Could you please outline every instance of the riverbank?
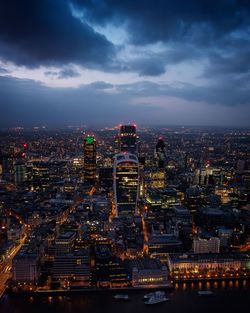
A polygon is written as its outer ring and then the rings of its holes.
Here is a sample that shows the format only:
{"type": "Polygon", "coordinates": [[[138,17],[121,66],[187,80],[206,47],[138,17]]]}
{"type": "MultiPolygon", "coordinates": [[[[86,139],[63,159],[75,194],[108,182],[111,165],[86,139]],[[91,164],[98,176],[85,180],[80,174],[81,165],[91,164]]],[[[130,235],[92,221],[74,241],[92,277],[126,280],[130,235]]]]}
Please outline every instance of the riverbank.
{"type": "Polygon", "coordinates": [[[108,290],[101,290],[89,292],[78,292],[59,294],[47,294],[37,293],[32,295],[16,294],[6,294],[0,304],[0,313],[45,313],[94,313],[118,313],[146,313],[152,311],[159,313],[174,313],[178,312],[193,313],[220,313],[224,311],[227,313],[244,312],[249,304],[250,292],[249,285],[249,281],[243,280],[237,280],[223,281],[194,282],[190,283],[185,282],[181,283],[175,283],[173,289],[167,291],[170,300],[164,303],[158,304],[152,308],[145,305],[143,300],[146,290],[129,289],[125,293],[129,294],[130,301],[116,301],[113,297],[115,293],[123,293],[122,291],[108,290]],[[198,295],[198,290],[209,290],[214,292],[214,297],[202,297],[198,295]]]}

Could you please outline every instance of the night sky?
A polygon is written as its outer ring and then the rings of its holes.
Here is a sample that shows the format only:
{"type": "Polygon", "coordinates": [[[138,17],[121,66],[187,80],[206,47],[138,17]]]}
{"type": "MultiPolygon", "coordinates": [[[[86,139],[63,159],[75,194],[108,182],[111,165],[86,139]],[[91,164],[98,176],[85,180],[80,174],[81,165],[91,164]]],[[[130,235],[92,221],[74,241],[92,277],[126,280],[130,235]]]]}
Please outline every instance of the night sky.
{"type": "Polygon", "coordinates": [[[0,0],[0,127],[45,125],[49,126],[78,125],[108,125],[133,122],[150,125],[185,125],[250,126],[250,0],[244,0],[91,0],[0,0]]]}

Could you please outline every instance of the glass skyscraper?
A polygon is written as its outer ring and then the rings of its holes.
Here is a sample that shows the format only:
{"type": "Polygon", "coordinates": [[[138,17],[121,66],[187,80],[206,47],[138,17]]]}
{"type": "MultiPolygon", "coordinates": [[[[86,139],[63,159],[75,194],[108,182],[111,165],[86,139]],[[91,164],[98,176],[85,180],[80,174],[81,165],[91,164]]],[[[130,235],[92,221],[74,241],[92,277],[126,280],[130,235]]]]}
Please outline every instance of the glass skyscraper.
{"type": "Polygon", "coordinates": [[[136,211],[137,202],[139,189],[139,168],[138,159],[136,155],[125,152],[116,155],[114,161],[114,198],[116,210],[116,216],[131,214],[135,213],[136,211]]]}

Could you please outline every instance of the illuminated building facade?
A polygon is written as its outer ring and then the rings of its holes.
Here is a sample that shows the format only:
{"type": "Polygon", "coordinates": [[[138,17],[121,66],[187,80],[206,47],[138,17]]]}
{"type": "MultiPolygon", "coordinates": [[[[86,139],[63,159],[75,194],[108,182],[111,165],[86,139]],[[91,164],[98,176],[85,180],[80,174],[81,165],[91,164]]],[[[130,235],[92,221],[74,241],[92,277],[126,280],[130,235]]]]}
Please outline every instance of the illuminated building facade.
{"type": "Polygon", "coordinates": [[[79,251],[73,251],[72,253],[68,253],[59,255],[56,255],[53,263],[52,274],[53,280],[57,280],[63,285],[67,284],[71,286],[89,286],[90,282],[90,267],[89,252],[88,247],[79,251]]]}
{"type": "Polygon", "coordinates": [[[164,169],[156,169],[148,174],[148,185],[147,187],[155,189],[164,189],[166,186],[166,173],[164,169]]]}
{"type": "Polygon", "coordinates": [[[40,275],[39,261],[39,257],[37,253],[29,250],[28,246],[23,246],[19,252],[13,259],[12,263],[13,269],[13,281],[17,283],[17,282],[21,283],[28,282],[36,282],[38,279],[40,275]]]}
{"type": "Polygon", "coordinates": [[[56,238],[55,243],[55,250],[56,254],[60,255],[65,254],[71,252],[73,245],[75,237],[75,233],[70,231],[67,232],[63,234],[61,234],[56,238]]]}
{"type": "Polygon", "coordinates": [[[150,208],[153,209],[166,209],[179,205],[181,196],[182,195],[178,194],[177,190],[173,188],[157,189],[150,189],[150,187],[147,191],[146,201],[150,208]]]}
{"type": "Polygon", "coordinates": [[[142,258],[131,261],[132,273],[132,286],[135,287],[160,287],[167,286],[168,284],[167,273],[167,269],[158,259],[142,258]]]}
{"type": "Polygon", "coordinates": [[[32,177],[32,188],[33,190],[38,192],[41,191],[45,191],[49,189],[50,189],[50,165],[48,162],[40,161],[34,161],[32,165],[31,173],[32,177]]]}
{"type": "Polygon", "coordinates": [[[139,169],[138,158],[134,154],[126,153],[122,153],[115,156],[114,165],[114,173],[113,171],[114,179],[114,198],[116,210],[116,214],[117,216],[121,214],[135,213],[136,211],[137,202],[139,190],[139,169]]]}
{"type": "Polygon", "coordinates": [[[96,179],[96,139],[92,136],[89,135],[85,137],[84,142],[84,178],[85,182],[93,183],[96,179]]]}
{"type": "Polygon", "coordinates": [[[137,141],[136,129],[136,125],[121,125],[120,128],[120,152],[128,152],[133,154],[137,154],[137,145],[136,141],[137,141]]]}
{"type": "Polygon", "coordinates": [[[168,254],[167,262],[170,273],[171,279],[182,280],[188,279],[186,280],[207,279],[218,279],[248,277],[250,274],[250,256],[247,254],[240,253],[218,254],[190,254],[192,253],[184,254],[178,253],[176,254],[168,254]]]}
{"type": "Polygon", "coordinates": [[[127,267],[125,265],[124,261],[117,257],[112,254],[109,246],[104,244],[100,244],[95,246],[95,265],[93,273],[92,281],[97,287],[106,288],[104,287],[113,288],[119,288],[126,287],[130,286],[131,282],[127,267]]]}
{"type": "Polygon", "coordinates": [[[195,238],[193,242],[193,249],[194,253],[219,253],[220,247],[220,239],[217,237],[212,237],[208,239],[199,238],[195,238]]]}

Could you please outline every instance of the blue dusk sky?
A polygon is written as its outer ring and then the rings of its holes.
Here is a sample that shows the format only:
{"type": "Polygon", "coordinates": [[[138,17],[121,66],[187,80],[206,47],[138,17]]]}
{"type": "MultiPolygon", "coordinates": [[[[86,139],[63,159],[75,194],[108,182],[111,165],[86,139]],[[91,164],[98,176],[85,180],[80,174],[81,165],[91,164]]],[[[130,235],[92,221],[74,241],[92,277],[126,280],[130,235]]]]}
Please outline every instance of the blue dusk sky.
{"type": "Polygon", "coordinates": [[[250,0],[244,0],[95,0],[0,0],[0,127],[45,125],[49,126],[78,125],[108,125],[131,122],[150,125],[177,125],[250,126],[250,0]]]}

